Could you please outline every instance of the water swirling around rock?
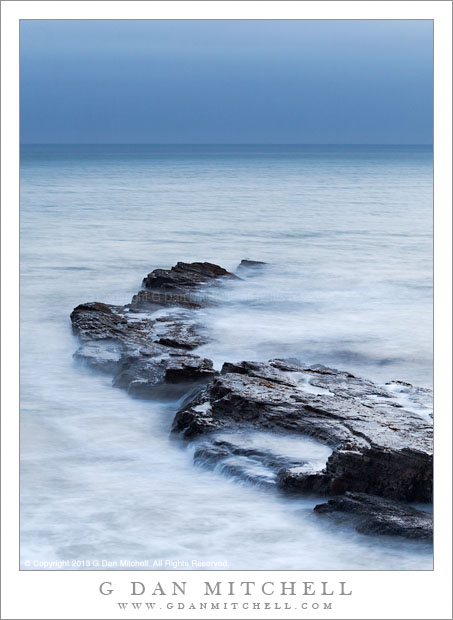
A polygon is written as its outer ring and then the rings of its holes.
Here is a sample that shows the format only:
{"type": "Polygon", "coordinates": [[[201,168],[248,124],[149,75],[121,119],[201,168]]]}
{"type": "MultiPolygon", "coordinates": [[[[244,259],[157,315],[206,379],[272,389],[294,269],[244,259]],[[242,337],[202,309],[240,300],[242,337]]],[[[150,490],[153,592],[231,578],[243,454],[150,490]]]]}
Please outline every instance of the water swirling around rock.
{"type": "MultiPolygon", "coordinates": [[[[234,569],[429,569],[432,565],[432,546],[400,537],[365,535],[312,510],[331,496],[287,495],[249,480],[258,471],[275,482],[278,472],[258,462],[263,452],[294,457],[290,444],[305,441],[303,434],[287,441],[286,433],[249,431],[215,431],[219,440],[237,446],[237,452],[256,435],[255,455],[236,454],[219,465],[192,464],[196,449],[211,442],[208,434],[187,442],[170,433],[176,410],[184,405],[164,390],[158,399],[131,398],[124,389],[112,389],[112,376],[122,348],[114,344],[80,342],[71,332],[68,316],[81,301],[99,300],[118,307],[130,301],[149,270],[204,259],[234,272],[241,257],[268,263],[236,272],[241,280],[229,279],[206,294],[209,304],[197,310],[203,345],[187,338],[183,351],[211,361],[219,374],[223,363],[294,358],[308,368],[318,363],[365,377],[394,394],[395,402],[429,422],[432,378],[432,263],[432,149],[423,147],[196,147],[144,147],[24,145],[21,154],[21,565],[35,560],[148,559],[224,560],[234,569]],[[71,358],[81,344],[95,361],[102,346],[111,364],[103,374],[71,358]],[[225,471],[239,464],[248,481],[225,471]],[[407,383],[422,387],[417,395],[407,383]]],[[[164,327],[169,313],[179,315],[192,309],[166,307],[153,313],[161,340],[178,344],[164,327]]],[[[128,322],[147,320],[147,313],[129,313],[128,322]]],[[[326,395],[321,387],[305,384],[305,391],[326,395]]],[[[325,443],[303,444],[303,449],[312,460],[311,448],[325,443]]]]}
{"type": "MultiPolygon", "coordinates": [[[[432,518],[427,512],[414,519],[415,509],[395,503],[390,511],[388,498],[399,502],[432,502],[432,421],[404,408],[396,397],[396,393],[352,374],[321,366],[305,367],[296,361],[277,359],[266,362],[224,363],[220,373],[215,370],[211,360],[197,356],[193,351],[208,342],[200,334],[203,329],[196,312],[208,287],[217,285],[221,279],[238,279],[235,275],[212,263],[179,263],[169,270],[157,269],[143,280],[143,289],[128,306],[116,307],[97,302],[78,305],[71,314],[73,328],[83,342],[75,356],[95,368],[114,373],[113,385],[127,390],[132,397],[154,398],[186,396],[174,419],[171,431],[187,440],[205,434],[209,438],[194,451],[194,462],[261,487],[273,487],[293,495],[312,493],[334,495],[357,492],[368,498],[368,517],[390,524],[398,513],[399,528],[362,526],[360,532],[395,534],[412,538],[432,538],[432,528],[417,525],[432,518]],[[314,458],[306,440],[298,442],[297,455],[290,456],[282,447],[281,432],[290,439],[311,437],[331,448],[321,459],[314,458]],[[155,316],[162,306],[174,309],[178,305],[189,310],[182,313],[155,316]],[[268,431],[267,447],[263,448],[253,431],[268,431]],[[216,431],[227,431],[227,437],[220,437],[216,431]]],[[[353,512],[350,505],[332,500],[324,508],[317,506],[317,512],[353,512]]],[[[243,260],[237,271],[265,264],[243,260]]],[[[413,388],[413,395],[429,398],[429,391],[413,388]]],[[[407,392],[413,387],[404,382],[407,392]]],[[[392,388],[402,382],[392,382],[392,388]]]]}

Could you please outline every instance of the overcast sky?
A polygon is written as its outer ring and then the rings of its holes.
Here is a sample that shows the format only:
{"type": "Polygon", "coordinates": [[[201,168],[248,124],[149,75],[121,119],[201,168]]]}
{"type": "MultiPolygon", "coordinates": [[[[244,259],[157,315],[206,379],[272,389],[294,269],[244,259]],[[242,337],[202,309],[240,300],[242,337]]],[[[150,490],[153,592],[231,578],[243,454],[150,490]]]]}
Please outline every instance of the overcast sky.
{"type": "Polygon", "coordinates": [[[22,20],[21,28],[21,142],[28,143],[359,143],[427,144],[432,142],[432,21],[355,20],[292,21],[168,20],[111,20],[22,20]]]}

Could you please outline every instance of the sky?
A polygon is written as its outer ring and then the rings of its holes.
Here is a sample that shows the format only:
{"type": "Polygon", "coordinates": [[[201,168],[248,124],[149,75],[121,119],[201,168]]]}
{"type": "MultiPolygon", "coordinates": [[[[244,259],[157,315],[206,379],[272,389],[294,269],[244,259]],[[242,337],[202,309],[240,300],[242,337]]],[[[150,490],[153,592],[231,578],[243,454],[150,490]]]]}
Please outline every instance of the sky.
{"type": "Polygon", "coordinates": [[[21,143],[177,143],[432,144],[432,50],[433,42],[431,20],[21,20],[20,44],[21,143]]]}

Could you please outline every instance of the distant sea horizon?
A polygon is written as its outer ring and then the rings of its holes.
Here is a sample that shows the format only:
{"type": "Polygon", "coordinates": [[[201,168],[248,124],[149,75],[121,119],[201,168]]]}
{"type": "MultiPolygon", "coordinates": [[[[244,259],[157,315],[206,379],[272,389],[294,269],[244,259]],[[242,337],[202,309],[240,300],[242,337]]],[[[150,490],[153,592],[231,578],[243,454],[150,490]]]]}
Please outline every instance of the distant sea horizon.
{"type": "Polygon", "coordinates": [[[433,143],[345,143],[341,142],[321,143],[275,142],[128,142],[118,142],[113,142],[21,142],[19,146],[47,145],[51,146],[66,145],[85,145],[89,146],[102,145],[124,145],[171,146],[210,146],[214,145],[223,146],[304,146],[410,146],[417,147],[422,146],[433,147],[433,143]]]}

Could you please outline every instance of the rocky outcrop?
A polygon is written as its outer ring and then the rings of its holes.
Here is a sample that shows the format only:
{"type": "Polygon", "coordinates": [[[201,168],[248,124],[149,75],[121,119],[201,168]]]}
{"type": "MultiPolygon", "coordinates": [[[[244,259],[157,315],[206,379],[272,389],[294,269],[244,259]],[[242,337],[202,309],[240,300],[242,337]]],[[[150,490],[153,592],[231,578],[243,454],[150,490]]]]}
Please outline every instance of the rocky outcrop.
{"type": "Polygon", "coordinates": [[[294,493],[311,492],[333,494],[356,491],[409,501],[431,501],[432,489],[432,426],[418,415],[401,407],[392,394],[368,381],[355,377],[349,373],[326,368],[305,368],[294,363],[281,360],[273,360],[267,363],[243,362],[239,364],[225,364],[220,375],[209,385],[178,411],[172,429],[187,439],[212,430],[251,427],[261,430],[287,431],[310,436],[331,446],[333,451],[322,471],[312,472],[300,467],[289,467],[279,471],[278,484],[283,491],[294,493]]]}
{"type": "Polygon", "coordinates": [[[208,381],[216,374],[213,368],[212,361],[208,359],[203,359],[198,356],[188,354],[168,353],[164,351],[155,357],[129,356],[124,359],[113,380],[113,385],[127,390],[131,395],[143,398],[150,398],[167,395],[171,397],[181,396],[196,383],[208,381]],[[172,385],[172,389],[167,388],[172,385]]]}
{"type": "Polygon", "coordinates": [[[178,306],[189,309],[199,309],[211,305],[210,301],[205,295],[195,291],[190,293],[185,291],[175,293],[171,291],[162,292],[151,290],[140,290],[137,294],[133,296],[130,306],[132,310],[139,311],[145,310],[146,311],[154,310],[160,306],[167,306],[169,307],[178,306]]]}
{"type": "Polygon", "coordinates": [[[214,283],[221,278],[232,279],[237,279],[237,276],[214,264],[206,262],[189,263],[179,262],[170,269],[155,269],[144,278],[142,285],[144,289],[132,298],[131,307],[135,309],[142,309],[160,305],[173,306],[181,306],[186,308],[197,309],[210,304],[209,300],[206,296],[206,287],[214,283]]]}
{"type": "Polygon", "coordinates": [[[314,509],[317,514],[328,514],[340,522],[351,521],[357,531],[365,534],[399,536],[411,539],[431,541],[433,521],[432,514],[414,508],[395,501],[360,493],[354,493],[346,492],[344,495],[330,499],[327,503],[317,505],[314,509]]]}
{"type": "Polygon", "coordinates": [[[191,289],[207,283],[220,277],[236,278],[237,277],[220,266],[207,262],[200,262],[190,263],[178,262],[175,266],[170,269],[156,269],[146,276],[143,281],[142,286],[147,289],[156,290],[168,290],[177,291],[188,288],[191,289]]]}
{"type": "Polygon", "coordinates": [[[124,314],[124,308],[119,306],[113,306],[98,302],[90,302],[81,304],[74,309],[70,316],[74,332],[77,334],[82,341],[108,339],[123,340],[129,336],[131,332],[127,333],[128,322],[124,314]]]}
{"type": "MultiPolygon", "coordinates": [[[[432,529],[431,516],[399,502],[430,502],[432,494],[432,422],[429,415],[431,391],[394,380],[382,387],[348,373],[318,365],[306,367],[293,360],[276,359],[266,362],[224,363],[220,374],[215,370],[211,360],[196,355],[196,349],[208,341],[195,311],[209,303],[208,289],[224,279],[230,280],[238,278],[219,266],[208,263],[178,263],[174,268],[153,270],[143,281],[144,289],[134,296],[131,303],[121,306],[92,302],[78,305],[71,314],[72,328],[82,342],[74,357],[92,368],[113,375],[113,385],[141,398],[169,397],[175,399],[187,394],[174,419],[172,433],[184,439],[195,442],[194,459],[198,465],[218,470],[250,483],[276,488],[283,493],[297,496],[308,492],[338,496],[316,507],[316,512],[353,517],[358,530],[365,533],[401,535],[411,538],[429,539],[432,529]]],[[[258,261],[243,260],[237,269],[249,278],[247,272],[265,264],[258,261]]]]}
{"type": "Polygon", "coordinates": [[[138,318],[125,307],[121,309],[106,306],[93,310],[93,304],[85,304],[76,308],[72,314],[74,328],[83,342],[73,357],[96,370],[113,375],[113,385],[127,390],[131,395],[144,398],[168,396],[175,398],[182,395],[195,384],[207,381],[216,374],[211,360],[201,358],[190,351],[206,340],[197,334],[195,325],[181,325],[174,318],[170,318],[165,322],[148,318],[138,318]],[[161,325],[167,326],[163,332],[161,325]]]}
{"type": "MultiPolygon", "coordinates": [[[[172,303],[172,295],[180,296],[182,291],[186,289],[202,294],[202,288],[213,283],[220,277],[236,278],[233,274],[218,266],[210,263],[179,263],[170,270],[155,270],[146,277],[143,285],[164,291],[165,300],[160,303],[158,298],[153,301],[154,307],[147,306],[145,312],[139,312],[138,303],[133,302],[124,306],[117,306],[96,302],[85,303],[76,307],[71,314],[73,329],[83,343],[73,356],[94,369],[114,375],[113,384],[127,390],[131,395],[148,398],[165,395],[178,397],[198,383],[209,381],[215,374],[211,360],[201,358],[193,353],[194,349],[207,342],[194,313],[175,308],[162,316],[159,307],[187,305],[191,307],[197,307],[195,303],[181,304],[179,299],[172,303]]],[[[189,294],[185,300],[193,299],[189,294]]]]}

